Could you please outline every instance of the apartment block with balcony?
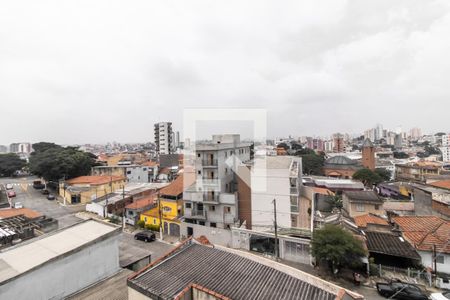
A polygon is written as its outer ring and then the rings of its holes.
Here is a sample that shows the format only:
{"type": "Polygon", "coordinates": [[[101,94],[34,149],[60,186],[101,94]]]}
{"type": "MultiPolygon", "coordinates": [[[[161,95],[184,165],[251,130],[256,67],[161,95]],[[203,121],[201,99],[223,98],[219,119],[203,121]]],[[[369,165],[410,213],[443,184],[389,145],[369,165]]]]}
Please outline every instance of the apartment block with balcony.
{"type": "Polygon", "coordinates": [[[162,122],[154,124],[154,134],[157,154],[172,154],[174,151],[173,137],[172,124],[171,122],[162,122]]]}
{"type": "Polygon", "coordinates": [[[237,165],[250,160],[250,143],[241,143],[239,135],[214,135],[212,141],[205,143],[197,143],[193,152],[194,157],[191,162],[196,170],[196,184],[186,191],[184,195],[184,217],[186,222],[207,226],[221,228],[229,228],[237,223],[238,219],[237,178],[234,171],[237,165]]]}

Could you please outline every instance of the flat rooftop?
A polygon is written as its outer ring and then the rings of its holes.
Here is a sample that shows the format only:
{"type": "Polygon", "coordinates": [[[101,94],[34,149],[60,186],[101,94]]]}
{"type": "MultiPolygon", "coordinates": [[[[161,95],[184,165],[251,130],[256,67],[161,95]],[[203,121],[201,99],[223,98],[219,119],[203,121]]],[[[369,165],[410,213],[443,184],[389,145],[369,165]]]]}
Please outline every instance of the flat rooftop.
{"type": "Polygon", "coordinates": [[[110,225],[99,221],[91,220],[87,220],[82,222],[55,232],[49,235],[43,236],[39,239],[30,241],[0,253],[0,285],[13,278],[40,266],[69,252],[78,250],[90,243],[99,240],[108,235],[119,234],[120,228],[114,225],[110,225]]]}

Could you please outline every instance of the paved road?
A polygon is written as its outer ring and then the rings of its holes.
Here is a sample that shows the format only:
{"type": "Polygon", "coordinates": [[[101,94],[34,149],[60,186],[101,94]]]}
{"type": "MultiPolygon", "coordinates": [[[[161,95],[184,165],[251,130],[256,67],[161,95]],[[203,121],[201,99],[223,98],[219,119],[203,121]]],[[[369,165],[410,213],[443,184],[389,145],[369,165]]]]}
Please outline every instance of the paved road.
{"type": "Polygon", "coordinates": [[[12,184],[17,196],[13,198],[13,203],[17,202],[21,202],[23,206],[39,212],[49,217],[57,219],[59,223],[59,229],[73,224],[81,220],[73,215],[80,211],[84,211],[85,207],[81,205],[79,206],[64,206],[56,201],[47,200],[45,195],[42,195],[40,191],[33,188],[32,185],[33,180],[36,180],[36,177],[25,177],[21,178],[0,178],[0,184],[6,185],[8,183],[12,184]]]}
{"type": "Polygon", "coordinates": [[[135,235],[124,232],[120,236],[120,245],[127,245],[131,248],[138,248],[146,250],[151,253],[151,260],[154,261],[161,257],[176,246],[169,244],[163,242],[157,241],[147,243],[143,241],[133,239],[135,235]]]}

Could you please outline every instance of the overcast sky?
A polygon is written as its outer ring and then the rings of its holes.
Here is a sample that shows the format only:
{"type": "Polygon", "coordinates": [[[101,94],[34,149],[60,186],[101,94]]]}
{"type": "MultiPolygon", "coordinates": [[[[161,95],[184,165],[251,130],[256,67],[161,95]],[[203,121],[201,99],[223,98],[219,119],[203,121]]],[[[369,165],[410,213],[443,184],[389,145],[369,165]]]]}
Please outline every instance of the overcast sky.
{"type": "Polygon", "coordinates": [[[380,123],[392,129],[400,125],[405,129],[421,127],[424,132],[450,131],[450,1],[415,0],[329,1],[118,1],[23,1],[0,1],[0,144],[22,141],[52,141],[60,143],[153,141],[153,122],[172,121],[175,129],[182,131],[183,108],[265,108],[268,112],[268,132],[270,136],[327,135],[338,131],[356,133],[380,123]]]}

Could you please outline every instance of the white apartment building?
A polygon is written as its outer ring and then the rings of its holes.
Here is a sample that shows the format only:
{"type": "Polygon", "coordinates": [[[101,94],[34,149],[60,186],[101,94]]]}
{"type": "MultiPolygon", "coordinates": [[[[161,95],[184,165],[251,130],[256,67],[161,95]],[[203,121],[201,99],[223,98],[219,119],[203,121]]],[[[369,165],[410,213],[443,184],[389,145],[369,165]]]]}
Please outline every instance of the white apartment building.
{"type": "Polygon", "coordinates": [[[267,230],[273,226],[274,214],[274,207],[273,200],[276,199],[277,221],[279,228],[294,228],[298,227],[299,221],[299,203],[302,168],[302,161],[300,157],[286,156],[277,156],[273,157],[265,157],[255,158],[252,164],[251,169],[251,226],[252,230],[263,231],[267,230]]]}
{"type": "MultiPolygon", "coordinates": [[[[226,134],[228,135],[214,135],[211,142],[203,143],[197,143],[191,154],[195,156],[190,163],[194,166],[197,178],[196,183],[187,190],[184,194],[184,217],[186,222],[201,225],[220,228],[229,228],[234,225],[238,220],[238,205],[236,176],[233,170],[241,162],[247,163],[250,159],[250,143],[242,143],[239,135],[226,134]]],[[[185,161],[185,169],[189,163],[185,161]]],[[[189,155],[185,154],[185,158],[189,155]]]]}
{"type": "Polygon", "coordinates": [[[154,131],[156,148],[156,152],[159,154],[170,154],[174,153],[173,135],[172,128],[172,123],[170,122],[162,122],[154,124],[154,131]]]}
{"type": "Polygon", "coordinates": [[[441,150],[444,162],[450,162],[450,134],[447,134],[442,136],[442,145],[441,150]]]}

